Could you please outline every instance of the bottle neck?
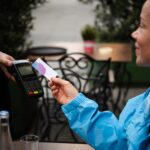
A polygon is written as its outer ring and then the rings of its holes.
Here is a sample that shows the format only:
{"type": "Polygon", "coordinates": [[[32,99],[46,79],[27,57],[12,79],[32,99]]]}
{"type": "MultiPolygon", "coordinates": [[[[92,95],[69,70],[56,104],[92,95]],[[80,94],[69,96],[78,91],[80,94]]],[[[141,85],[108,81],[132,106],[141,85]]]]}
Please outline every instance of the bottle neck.
{"type": "Polygon", "coordinates": [[[13,150],[13,145],[10,132],[9,125],[9,116],[8,112],[4,111],[0,111],[0,150],[13,150]]]}
{"type": "Polygon", "coordinates": [[[3,136],[5,134],[7,134],[7,136],[10,136],[9,121],[9,119],[7,118],[0,118],[0,135],[3,136]]]}
{"type": "Polygon", "coordinates": [[[0,128],[1,133],[4,132],[9,132],[9,125],[7,124],[3,125],[1,125],[1,130],[0,128]]]}

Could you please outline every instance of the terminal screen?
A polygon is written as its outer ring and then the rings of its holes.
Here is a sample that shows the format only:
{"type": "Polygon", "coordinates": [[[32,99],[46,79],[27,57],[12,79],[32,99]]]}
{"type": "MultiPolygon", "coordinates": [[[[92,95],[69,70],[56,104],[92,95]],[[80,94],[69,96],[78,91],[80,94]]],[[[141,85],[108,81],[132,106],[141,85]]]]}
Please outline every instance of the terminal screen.
{"type": "Polygon", "coordinates": [[[18,67],[19,71],[22,76],[34,74],[34,73],[31,66],[29,65],[23,65],[25,66],[20,66],[18,67]]]}

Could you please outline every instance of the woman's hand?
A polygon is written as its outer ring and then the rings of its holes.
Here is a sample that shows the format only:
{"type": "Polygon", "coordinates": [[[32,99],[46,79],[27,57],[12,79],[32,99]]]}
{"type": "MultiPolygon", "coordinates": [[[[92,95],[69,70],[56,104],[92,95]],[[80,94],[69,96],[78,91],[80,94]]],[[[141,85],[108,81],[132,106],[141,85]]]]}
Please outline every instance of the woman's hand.
{"type": "Polygon", "coordinates": [[[58,78],[53,78],[49,81],[49,85],[51,89],[53,95],[57,100],[59,103],[64,104],[68,103],[70,101],[75,98],[78,94],[78,92],[76,88],[69,82],[65,80],[58,78]]]}
{"type": "Polygon", "coordinates": [[[0,52],[0,67],[7,77],[12,80],[15,81],[14,77],[9,73],[6,67],[10,67],[12,65],[12,61],[15,59],[13,57],[9,55],[2,52],[0,52]]]}

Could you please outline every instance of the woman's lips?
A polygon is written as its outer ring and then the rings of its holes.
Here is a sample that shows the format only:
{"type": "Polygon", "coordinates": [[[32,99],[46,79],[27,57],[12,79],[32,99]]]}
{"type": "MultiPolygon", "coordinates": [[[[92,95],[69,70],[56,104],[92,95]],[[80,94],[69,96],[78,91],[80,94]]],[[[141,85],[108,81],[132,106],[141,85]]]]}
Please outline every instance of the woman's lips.
{"type": "Polygon", "coordinates": [[[136,47],[136,54],[139,54],[140,48],[138,47],[136,47]]]}

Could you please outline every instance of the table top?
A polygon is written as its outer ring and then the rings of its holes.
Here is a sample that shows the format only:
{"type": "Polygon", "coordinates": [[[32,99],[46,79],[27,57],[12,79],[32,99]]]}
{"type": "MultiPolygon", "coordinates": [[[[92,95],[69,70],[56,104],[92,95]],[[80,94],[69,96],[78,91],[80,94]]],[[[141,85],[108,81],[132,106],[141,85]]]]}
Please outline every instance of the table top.
{"type": "Polygon", "coordinates": [[[37,55],[46,56],[44,55],[49,56],[56,56],[66,54],[67,50],[66,48],[53,46],[38,46],[30,48],[27,50],[27,54],[30,55],[37,55]]]}
{"type": "MultiPolygon", "coordinates": [[[[52,143],[44,142],[40,142],[39,145],[39,149],[37,150],[95,150],[88,145],[86,144],[79,144],[73,143],[75,144],[69,143],[52,143]]],[[[23,146],[21,142],[14,142],[15,149],[18,150],[23,150],[23,146]]]]}

